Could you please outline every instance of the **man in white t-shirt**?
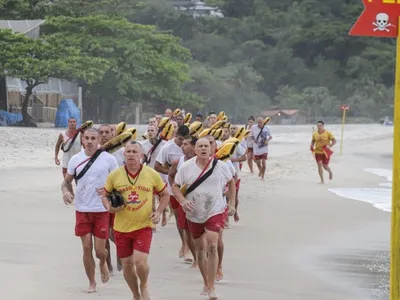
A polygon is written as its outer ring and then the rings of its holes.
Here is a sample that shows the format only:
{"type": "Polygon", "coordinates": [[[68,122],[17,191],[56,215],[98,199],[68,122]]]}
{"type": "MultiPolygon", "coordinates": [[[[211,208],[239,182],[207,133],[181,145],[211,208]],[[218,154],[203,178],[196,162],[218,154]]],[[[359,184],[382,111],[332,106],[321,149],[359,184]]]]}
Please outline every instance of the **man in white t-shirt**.
{"type": "MultiPolygon", "coordinates": [[[[172,162],[179,160],[184,154],[181,147],[183,142],[185,138],[189,136],[189,127],[183,125],[178,128],[174,138],[165,144],[157,156],[155,164],[155,170],[162,174],[168,175],[172,162]]],[[[176,220],[178,220],[178,212],[179,204],[176,200],[172,193],[170,184],[168,184],[168,190],[170,194],[170,208],[174,215],[176,220]]],[[[184,244],[183,233],[180,229],[177,223],[177,227],[182,243],[181,248],[179,252],[179,257],[182,258],[184,254],[184,244]]]]}
{"type": "MultiPolygon", "coordinates": [[[[228,214],[230,209],[226,206],[223,217],[224,221],[224,227],[220,230],[219,234],[218,247],[218,265],[216,277],[216,281],[220,281],[224,278],[224,274],[222,270],[223,257],[224,253],[225,246],[223,240],[223,234],[224,228],[229,228],[229,218],[228,214]]],[[[204,137],[210,142],[211,154],[216,153],[217,149],[217,144],[215,138],[209,135],[204,137]]],[[[228,160],[224,163],[226,163],[228,167],[235,182],[236,182],[237,176],[236,171],[231,161],[232,160],[228,160]]],[[[228,185],[225,185],[222,190],[225,202],[228,203],[227,195],[228,191],[228,185]]],[[[234,204],[233,199],[230,203],[234,204]]]]}
{"type": "MultiPolygon", "coordinates": [[[[241,168],[240,164],[246,160],[246,149],[240,144],[239,144],[230,159],[235,169],[236,176],[235,180],[236,188],[235,211],[236,210],[234,217],[235,222],[238,222],[240,220],[237,209],[238,207],[239,200],[238,199],[238,194],[240,186],[240,172],[241,168]]],[[[236,132],[238,126],[232,125],[230,131],[227,127],[223,129],[223,134],[221,140],[224,141],[228,139],[236,132]]],[[[229,226],[229,218],[228,217],[226,224],[228,228],[229,226]]]]}
{"type": "Polygon", "coordinates": [[[103,283],[109,281],[109,272],[106,259],[107,259],[106,241],[109,237],[110,214],[104,207],[102,203],[101,197],[106,180],[109,173],[118,168],[117,162],[113,156],[105,152],[101,152],[96,159],[90,166],[81,178],[77,178],[86,167],[92,156],[98,153],[99,141],[99,134],[96,129],[92,128],[85,131],[83,138],[83,143],[85,150],[73,156],[69,162],[66,177],[62,184],[63,200],[66,205],[72,204],[75,197],[76,216],[75,235],[81,238],[83,249],[83,261],[87,276],[89,280],[89,293],[96,292],[95,267],[95,263],[92,253],[93,244],[95,249],[96,255],[100,262],[101,279],[103,283]],[[76,189],[74,194],[72,186],[72,181],[76,179],[76,189]],[[94,243],[92,240],[92,235],[94,238],[94,243]]]}
{"type": "MultiPolygon", "coordinates": [[[[179,204],[178,211],[178,216],[177,223],[179,228],[182,232],[183,236],[183,257],[184,261],[188,263],[192,263],[193,268],[197,267],[197,263],[195,257],[195,249],[194,245],[193,238],[189,230],[188,223],[186,218],[186,214],[183,210],[182,206],[179,204]]],[[[195,145],[197,141],[197,137],[189,136],[183,141],[182,147],[181,147],[185,156],[181,156],[179,160],[173,161],[168,176],[168,181],[171,186],[173,186],[176,174],[178,169],[182,166],[184,162],[192,158],[196,155],[195,152],[195,145]]]]}
{"type": "MultiPolygon", "coordinates": [[[[173,187],[174,194],[186,213],[188,224],[194,240],[199,267],[204,281],[204,286],[202,294],[207,294],[209,298],[213,300],[218,299],[215,290],[215,284],[218,265],[218,244],[219,234],[224,226],[224,213],[226,206],[222,191],[228,182],[229,196],[230,200],[235,198],[235,184],[231,172],[228,167],[224,162],[217,160],[215,164],[212,154],[210,142],[205,138],[200,138],[196,144],[196,157],[185,162],[178,171],[175,177],[175,183],[173,187]],[[180,188],[184,186],[188,189],[202,176],[210,170],[214,164],[215,167],[210,176],[206,179],[191,192],[183,194],[180,188]]],[[[234,214],[234,207],[230,206],[230,214],[234,214]]]]}
{"type": "Polygon", "coordinates": [[[264,126],[262,117],[257,117],[257,124],[252,126],[250,133],[251,138],[254,142],[253,149],[254,159],[256,163],[259,170],[259,176],[263,181],[265,176],[266,166],[266,161],[268,157],[268,144],[272,137],[271,133],[268,127],[264,126]]]}
{"type": "MultiPolygon", "coordinates": [[[[158,137],[158,128],[154,125],[148,125],[147,129],[147,133],[148,139],[141,142],[141,147],[142,145],[144,156],[144,163],[151,168],[154,169],[157,157],[163,147],[167,142],[164,140],[158,137]]],[[[165,226],[167,223],[166,212],[164,211],[162,215],[162,226],[165,226]]],[[[161,177],[166,184],[167,182],[167,175],[160,173],[161,177]]],[[[155,205],[155,200],[152,204],[155,205]]],[[[155,210],[155,206],[153,207],[155,210]]]]}

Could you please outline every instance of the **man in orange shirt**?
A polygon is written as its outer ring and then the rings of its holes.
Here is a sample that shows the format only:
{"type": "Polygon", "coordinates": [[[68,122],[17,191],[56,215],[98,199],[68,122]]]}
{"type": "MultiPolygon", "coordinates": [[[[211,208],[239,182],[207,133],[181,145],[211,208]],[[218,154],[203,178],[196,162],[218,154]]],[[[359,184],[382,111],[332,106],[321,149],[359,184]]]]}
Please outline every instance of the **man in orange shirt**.
{"type": "Polygon", "coordinates": [[[104,207],[110,212],[115,214],[115,218],[113,226],[114,232],[114,237],[118,256],[122,259],[124,277],[128,285],[132,292],[134,300],[149,300],[148,282],[149,268],[147,261],[152,239],[152,230],[153,224],[159,222],[161,214],[167,206],[169,201],[169,194],[161,177],[157,172],[148,166],[144,166],[141,162],[144,156],[143,150],[139,143],[132,141],[126,145],[124,153],[126,164],[118,169],[110,173],[104,187],[104,194],[102,200],[104,207]],[[115,190],[123,196],[123,205],[116,207],[111,206],[108,197],[115,190]],[[160,199],[160,203],[157,209],[153,213],[153,193],[159,194],[160,199]]]}
{"type": "Polygon", "coordinates": [[[310,147],[313,152],[314,152],[316,161],[318,165],[318,172],[321,180],[321,184],[324,184],[323,169],[325,169],[329,174],[329,178],[331,181],[333,177],[333,173],[329,166],[330,156],[332,153],[330,149],[332,147],[337,143],[332,133],[324,129],[324,121],[317,121],[317,131],[313,133],[312,139],[310,147]]]}

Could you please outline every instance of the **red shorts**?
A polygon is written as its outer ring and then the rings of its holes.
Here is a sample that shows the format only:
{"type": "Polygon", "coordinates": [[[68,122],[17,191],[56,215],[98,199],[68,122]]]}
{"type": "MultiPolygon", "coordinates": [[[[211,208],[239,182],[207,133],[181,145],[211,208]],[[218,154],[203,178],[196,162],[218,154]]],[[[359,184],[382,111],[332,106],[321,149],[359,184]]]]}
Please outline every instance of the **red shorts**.
{"type": "Polygon", "coordinates": [[[219,233],[224,227],[225,222],[224,219],[224,213],[223,213],[210,217],[205,223],[200,224],[192,222],[188,220],[188,225],[190,232],[191,232],[194,239],[198,239],[199,238],[204,234],[205,230],[211,231],[219,233]]]}
{"type": "Polygon", "coordinates": [[[235,183],[236,187],[236,191],[239,191],[241,179],[239,178],[235,183]]]}
{"type": "Polygon", "coordinates": [[[173,195],[170,195],[170,204],[172,209],[176,210],[181,206],[179,202],[177,201],[173,195]]]}
{"type": "Polygon", "coordinates": [[[140,252],[149,254],[152,238],[153,231],[151,227],[147,227],[131,232],[123,233],[114,230],[114,238],[116,246],[117,252],[118,257],[125,258],[131,256],[135,250],[140,252]]]}
{"type": "Polygon", "coordinates": [[[254,159],[257,160],[267,160],[268,157],[268,153],[266,153],[262,155],[254,155],[254,159]]]}
{"type": "Polygon", "coordinates": [[[318,162],[322,162],[323,165],[329,165],[330,158],[328,157],[324,154],[317,154],[316,152],[315,157],[316,161],[318,162]]]}
{"type": "Polygon", "coordinates": [[[229,216],[228,215],[229,211],[229,207],[227,206],[224,211],[223,214],[224,226],[227,221],[229,216]]]}
{"type": "Polygon", "coordinates": [[[91,233],[96,237],[102,239],[109,239],[110,212],[82,212],[76,211],[76,215],[75,236],[81,237],[91,233]]]}
{"type": "Polygon", "coordinates": [[[180,205],[178,209],[178,217],[177,221],[178,223],[178,227],[183,230],[185,230],[189,229],[188,224],[188,220],[186,218],[186,214],[181,205],[180,205]]]}

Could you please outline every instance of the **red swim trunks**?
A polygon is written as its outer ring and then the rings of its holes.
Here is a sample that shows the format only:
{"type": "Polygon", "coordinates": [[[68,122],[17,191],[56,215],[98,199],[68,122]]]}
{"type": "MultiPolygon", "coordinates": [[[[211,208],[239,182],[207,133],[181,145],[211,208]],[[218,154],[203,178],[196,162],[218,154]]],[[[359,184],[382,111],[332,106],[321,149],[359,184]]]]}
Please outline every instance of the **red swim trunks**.
{"type": "Polygon", "coordinates": [[[144,253],[149,254],[152,240],[153,231],[151,227],[147,227],[131,232],[125,233],[119,232],[114,230],[114,237],[117,250],[117,254],[119,258],[124,258],[128,257],[132,255],[134,250],[144,253]]]}
{"type": "Polygon", "coordinates": [[[199,238],[204,234],[205,230],[211,231],[219,233],[224,227],[225,223],[224,218],[224,214],[222,213],[217,215],[216,215],[209,218],[206,222],[201,224],[199,223],[195,223],[188,220],[188,224],[190,232],[191,232],[194,239],[198,239],[199,238]]]}
{"type": "Polygon", "coordinates": [[[180,205],[178,209],[178,218],[177,223],[178,221],[178,227],[183,230],[185,230],[189,229],[188,224],[188,220],[186,218],[186,214],[181,205],[180,205]]]}
{"type": "Polygon", "coordinates": [[[177,201],[173,195],[170,195],[170,204],[172,209],[176,210],[181,206],[179,202],[177,201]]]}
{"type": "Polygon", "coordinates": [[[254,155],[254,159],[257,160],[267,160],[268,157],[268,153],[266,153],[262,155],[254,155]]]}
{"type": "Polygon", "coordinates": [[[109,239],[110,213],[108,212],[82,212],[76,211],[76,215],[75,236],[81,237],[91,233],[96,237],[102,239],[109,239]]]}
{"type": "Polygon", "coordinates": [[[315,160],[318,162],[322,162],[323,165],[329,165],[330,160],[329,156],[328,158],[325,154],[320,154],[316,153],[315,156],[315,160]]]}

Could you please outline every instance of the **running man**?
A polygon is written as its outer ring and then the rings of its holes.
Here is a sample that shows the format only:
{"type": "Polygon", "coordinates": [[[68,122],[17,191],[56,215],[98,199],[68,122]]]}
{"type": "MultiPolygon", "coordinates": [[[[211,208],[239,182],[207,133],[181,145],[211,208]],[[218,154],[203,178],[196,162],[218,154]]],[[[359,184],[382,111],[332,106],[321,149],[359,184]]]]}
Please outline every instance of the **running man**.
{"type": "MultiPolygon", "coordinates": [[[[184,163],[177,172],[173,189],[174,194],[186,213],[190,230],[194,239],[198,264],[204,283],[202,294],[207,294],[210,300],[214,300],[218,299],[215,289],[215,284],[218,265],[218,244],[219,234],[224,225],[224,215],[226,204],[222,193],[222,189],[228,182],[229,186],[229,199],[235,199],[235,184],[231,172],[228,167],[224,162],[217,160],[212,157],[210,142],[206,138],[202,138],[197,141],[195,150],[196,156],[184,163]],[[185,185],[188,189],[193,184],[210,169],[215,166],[210,176],[197,186],[197,188],[184,197],[180,188],[185,185]]],[[[230,210],[229,214],[234,214],[234,210],[233,206],[229,206],[230,210]]]]}
{"type": "MultiPolygon", "coordinates": [[[[228,215],[229,211],[229,207],[227,206],[224,213],[224,227],[222,227],[219,233],[218,248],[218,265],[216,277],[216,281],[220,281],[224,278],[224,274],[222,270],[222,267],[224,251],[223,232],[225,228],[229,228],[229,217],[228,215]]],[[[209,135],[205,137],[210,143],[211,150],[212,156],[217,150],[217,144],[215,138],[209,135]]],[[[232,207],[235,205],[235,201],[230,201],[232,200],[227,199],[227,194],[229,189],[227,185],[222,188],[225,204],[231,203],[232,207]]],[[[234,180],[236,182],[237,177],[235,168],[230,160],[227,160],[225,163],[227,164],[234,180]]]]}
{"type": "Polygon", "coordinates": [[[153,224],[159,222],[161,214],[168,204],[169,196],[166,186],[161,177],[156,171],[147,166],[142,165],[141,161],[144,157],[143,149],[137,141],[130,141],[125,148],[125,156],[126,164],[113,172],[108,176],[104,189],[104,193],[102,201],[105,208],[111,213],[115,213],[114,228],[114,233],[118,256],[122,259],[124,277],[133,295],[133,300],[150,300],[148,288],[148,278],[149,274],[148,257],[150,250],[153,232],[152,230],[153,224]],[[122,206],[116,208],[111,206],[108,197],[112,191],[116,191],[122,195],[124,202],[122,206]],[[156,211],[153,212],[153,193],[157,193],[160,198],[160,203],[156,211]]]}
{"type": "MultiPolygon", "coordinates": [[[[182,230],[183,242],[184,247],[183,252],[183,257],[185,262],[192,263],[192,268],[197,267],[195,256],[195,249],[194,245],[193,238],[189,230],[186,215],[180,204],[178,210],[178,217],[177,221],[179,229],[182,230]],[[189,256],[191,252],[192,256],[189,256]]],[[[196,155],[195,152],[195,145],[197,141],[197,138],[190,136],[183,141],[181,149],[182,148],[184,155],[185,156],[181,156],[179,160],[173,162],[169,171],[168,177],[169,185],[173,186],[176,174],[178,169],[182,166],[184,162],[192,158],[196,155]]]]}
{"type": "Polygon", "coordinates": [[[55,155],[54,159],[56,165],[60,165],[60,160],[59,162],[58,156],[60,149],[63,151],[62,164],[62,173],[65,178],[67,172],[68,164],[69,160],[76,154],[80,152],[82,147],[81,142],[81,137],[79,133],[75,138],[77,131],[77,122],[75,118],[72,117],[68,119],[68,129],[64,132],[60,133],[55,147],[55,155]]]}
{"type": "Polygon", "coordinates": [[[257,117],[257,124],[252,126],[250,133],[250,137],[254,142],[253,148],[254,158],[258,168],[259,172],[259,176],[263,181],[265,176],[266,166],[266,161],[268,158],[268,144],[272,137],[271,133],[268,127],[264,126],[263,123],[264,119],[261,117],[257,117]]]}
{"type": "MultiPolygon", "coordinates": [[[[171,166],[173,161],[179,160],[184,154],[181,147],[183,142],[185,138],[189,136],[189,127],[183,125],[178,128],[174,138],[166,143],[161,150],[157,156],[155,164],[155,170],[162,174],[168,175],[171,166]]],[[[170,194],[170,207],[175,217],[176,221],[178,220],[178,212],[179,204],[176,200],[172,193],[171,187],[172,186],[168,185],[168,190],[170,194]]],[[[180,230],[177,223],[177,227],[181,240],[182,244],[179,253],[179,257],[182,258],[184,254],[184,248],[185,248],[182,230],[180,230]]]]}
{"type": "Polygon", "coordinates": [[[117,162],[113,156],[105,152],[101,152],[90,166],[87,166],[93,155],[97,154],[99,143],[99,134],[96,129],[92,128],[86,130],[83,136],[83,142],[85,149],[72,157],[68,164],[68,170],[62,185],[63,200],[66,205],[72,204],[75,195],[76,218],[75,235],[81,238],[83,250],[83,263],[89,282],[88,292],[92,293],[96,292],[95,268],[95,263],[92,252],[93,246],[94,245],[96,256],[99,260],[99,264],[101,275],[101,279],[103,283],[109,281],[109,272],[106,259],[108,254],[106,248],[106,242],[109,237],[109,232],[110,214],[103,206],[100,196],[102,194],[104,185],[110,172],[118,168],[117,162]],[[71,182],[78,177],[82,177],[77,180],[76,190],[74,194],[71,182]]]}
{"type": "MultiPolygon", "coordinates": [[[[148,125],[147,130],[147,134],[148,138],[140,143],[142,147],[144,152],[144,161],[147,166],[153,169],[155,165],[157,156],[162,148],[167,142],[158,137],[158,130],[157,126],[153,125],[148,125]]],[[[167,222],[166,212],[163,212],[162,219],[162,226],[166,226],[167,222]]],[[[160,173],[161,176],[164,182],[167,183],[168,177],[167,175],[160,173]]],[[[153,203],[155,204],[155,200],[153,203]]]]}
{"type": "Polygon", "coordinates": [[[323,172],[324,168],[329,174],[329,178],[331,181],[333,177],[333,173],[329,166],[330,159],[330,155],[326,155],[324,150],[328,150],[336,144],[336,140],[332,133],[324,129],[324,121],[317,121],[317,131],[313,133],[310,149],[314,149],[315,157],[318,167],[318,171],[321,182],[319,183],[324,184],[324,179],[323,172]],[[314,148],[315,145],[315,150],[314,148]]]}
{"type": "MultiPolygon", "coordinates": [[[[253,164],[253,158],[254,160],[253,153],[253,147],[254,143],[253,139],[250,136],[245,139],[246,143],[247,151],[246,155],[247,157],[247,162],[251,173],[254,173],[253,164]]],[[[251,115],[248,119],[248,123],[245,127],[246,130],[251,130],[251,129],[255,122],[255,118],[252,116],[251,115]]]]}

